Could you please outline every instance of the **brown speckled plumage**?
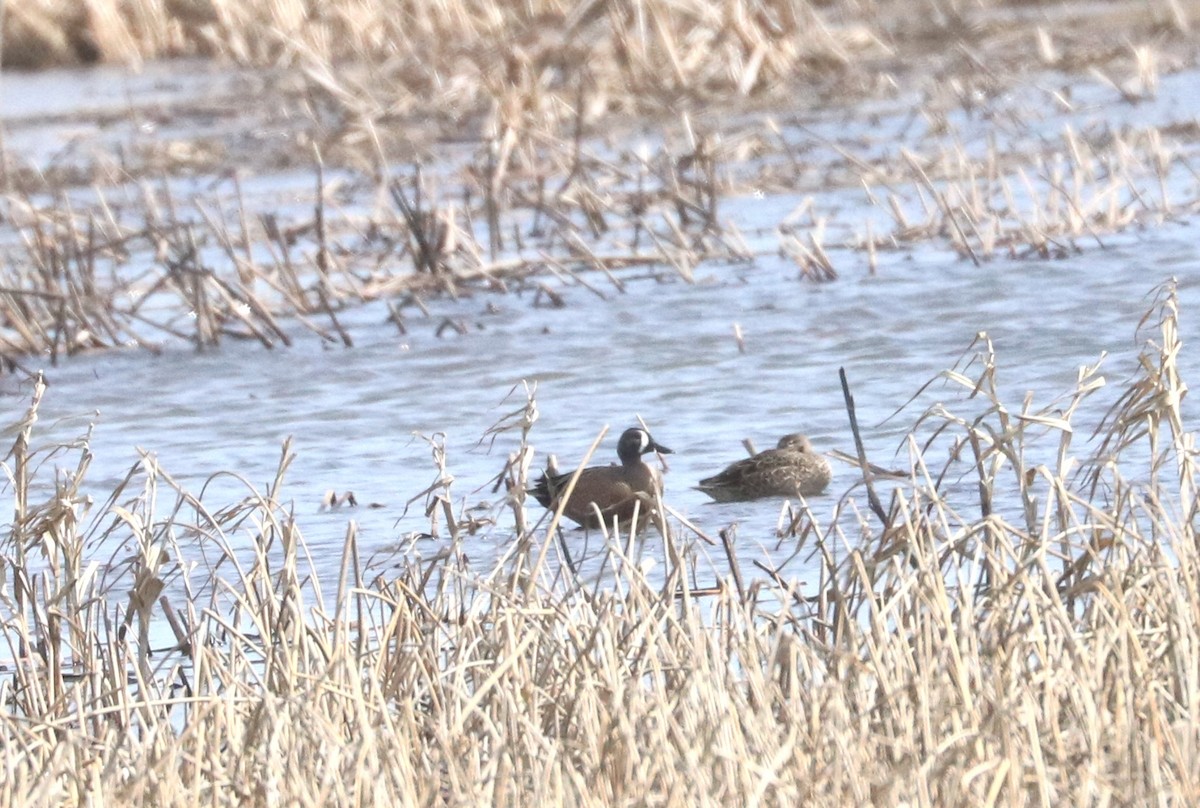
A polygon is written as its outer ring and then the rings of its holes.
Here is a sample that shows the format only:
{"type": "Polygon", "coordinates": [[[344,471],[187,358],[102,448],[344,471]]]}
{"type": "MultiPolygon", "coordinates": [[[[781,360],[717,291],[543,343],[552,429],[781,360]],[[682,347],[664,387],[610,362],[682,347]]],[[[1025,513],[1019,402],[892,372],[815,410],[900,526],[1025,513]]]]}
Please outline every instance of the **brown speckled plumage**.
{"type": "Polygon", "coordinates": [[[718,474],[701,480],[697,488],[720,502],[740,501],[765,497],[796,496],[810,496],[821,493],[831,480],[831,469],[827,460],[813,450],[807,437],[797,432],[780,438],[777,446],[731,464],[718,474]]]}

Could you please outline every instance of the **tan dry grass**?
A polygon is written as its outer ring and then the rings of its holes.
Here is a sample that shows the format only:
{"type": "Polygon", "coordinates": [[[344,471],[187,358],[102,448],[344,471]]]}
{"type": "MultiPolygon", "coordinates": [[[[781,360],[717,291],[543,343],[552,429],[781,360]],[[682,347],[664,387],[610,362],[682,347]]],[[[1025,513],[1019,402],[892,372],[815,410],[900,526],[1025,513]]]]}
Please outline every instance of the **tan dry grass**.
{"type": "Polygon", "coordinates": [[[598,271],[618,290],[624,283],[613,271],[638,266],[691,281],[691,268],[704,258],[750,258],[750,250],[716,220],[716,204],[722,185],[716,159],[703,139],[677,159],[668,152],[632,167],[640,174],[636,189],[618,187],[628,182],[627,167],[594,158],[577,144],[553,144],[538,153],[546,158],[536,174],[500,176],[495,160],[470,156],[457,189],[444,191],[417,166],[410,179],[375,178],[355,193],[393,204],[345,210],[337,203],[346,177],[328,188],[323,163],[316,162],[311,214],[287,217],[247,208],[237,175],[213,193],[177,198],[170,182],[93,189],[89,195],[19,193],[0,199],[0,210],[19,239],[0,270],[0,358],[15,366],[28,356],[47,352],[52,362],[81,351],[136,345],[156,351],[159,340],[188,340],[201,349],[228,339],[253,339],[268,347],[289,343],[300,328],[349,346],[354,338],[341,325],[338,312],[346,306],[383,298],[389,301],[398,327],[405,329],[401,306],[422,307],[420,296],[532,288],[561,303],[545,276],[569,280],[604,296],[581,272],[598,271]],[[545,189],[550,176],[561,183],[555,191],[545,189]]]}
{"type": "MultiPolygon", "coordinates": [[[[865,249],[873,271],[878,249],[933,239],[978,262],[998,253],[1055,257],[1103,240],[1106,233],[1194,213],[1198,201],[1178,177],[1193,170],[1185,154],[1195,131],[1167,133],[1151,127],[1086,138],[1065,127],[1056,153],[970,155],[955,143],[950,111],[972,114],[979,97],[994,98],[1030,67],[1090,68],[1131,103],[1154,93],[1159,72],[1187,51],[1189,5],[1170,2],[1133,16],[1128,5],[935,4],[937,13],[919,18],[889,4],[834,3],[817,6],[745,0],[716,5],[672,0],[514,4],[464,0],[437,5],[340,0],[322,4],[88,0],[83,6],[31,0],[7,4],[10,36],[27,20],[87,14],[94,42],[125,42],[103,52],[113,60],[213,51],[243,63],[288,65],[265,84],[289,87],[253,104],[271,111],[236,122],[232,134],[191,141],[180,135],[95,145],[90,164],[29,165],[15,152],[0,153],[0,214],[16,236],[0,258],[0,359],[11,368],[28,357],[185,338],[201,348],[232,338],[286,345],[301,328],[349,345],[338,310],[363,300],[419,301],[421,295],[528,287],[557,306],[564,298],[547,280],[563,280],[603,296],[605,282],[624,289],[623,268],[642,267],[690,281],[703,260],[753,260],[757,254],[721,214],[726,199],[751,193],[814,193],[860,186],[895,218],[890,233],[857,226],[831,241],[818,202],[778,226],[778,243],[757,251],[790,257],[805,278],[838,278],[846,252],[865,249]],[[782,129],[768,117],[734,115],[744,98],[786,110],[800,91],[807,100],[878,97],[906,79],[930,94],[910,110],[944,127],[897,156],[889,148],[877,159],[859,157],[854,136],[815,148],[802,122],[782,129]],[[313,170],[312,216],[247,207],[237,177],[246,164],[313,170]],[[613,123],[626,111],[653,117],[656,147],[604,142],[593,122],[604,116],[626,142],[643,137],[613,123]],[[215,190],[177,200],[162,174],[211,173],[215,190]],[[1104,26],[1121,22],[1129,43],[1088,56],[1104,26]],[[402,179],[392,163],[415,152],[427,161],[402,179]],[[356,172],[326,184],[325,161],[356,172]],[[344,214],[338,205],[347,184],[355,187],[344,214]],[[797,235],[797,218],[809,219],[814,227],[797,235]],[[467,143],[428,145],[448,136],[467,143]],[[72,189],[95,187],[94,200],[72,189]]],[[[128,115],[138,128],[159,113],[138,107],[128,115]]]]}
{"type": "MultiPolygon", "coordinates": [[[[50,483],[48,457],[32,448],[40,385],[5,465],[15,512],[4,541],[3,631],[8,667],[0,679],[0,801],[11,803],[530,805],[964,804],[1009,805],[1193,803],[1197,798],[1200,619],[1194,434],[1184,425],[1175,293],[1167,287],[1146,319],[1156,331],[1133,378],[1085,446],[1075,428],[1104,384],[1097,368],[1082,368],[1076,388],[1042,408],[1009,408],[995,390],[996,359],[987,343],[943,380],[965,394],[930,407],[914,427],[911,477],[876,514],[859,519],[860,538],[798,519],[822,569],[820,589],[771,577],[736,582],[721,575],[715,591],[692,590],[683,536],[669,531],[660,578],[651,579],[614,539],[610,578],[585,582],[549,560],[559,546],[535,527],[515,537],[505,560],[490,571],[470,567],[468,533],[458,530],[439,556],[378,575],[365,566],[351,525],[337,579],[315,578],[300,528],[281,496],[289,453],[267,489],[215,510],[181,488],[148,457],[103,505],[89,504],[80,491],[89,460],[86,448],[57,448],[57,464],[75,464],[50,483]],[[176,647],[149,654],[152,625],[171,624],[176,647]],[[928,465],[947,443],[958,450],[945,466],[928,465]],[[119,576],[96,561],[100,547],[120,564],[119,576]],[[182,561],[200,556],[208,565],[188,570],[182,561]]],[[[520,521],[533,399],[496,428],[522,434],[505,474],[520,521]]],[[[432,514],[455,516],[436,487],[426,493],[432,514]]]]}
{"type": "MultiPolygon", "coordinates": [[[[564,305],[561,287],[577,287],[604,298],[607,286],[623,291],[631,268],[691,283],[700,264],[715,260],[751,262],[776,252],[793,260],[804,277],[834,280],[848,251],[865,251],[873,269],[877,250],[933,241],[977,262],[1002,254],[1037,257],[1061,256],[1106,243],[1106,234],[1178,220],[1200,209],[1194,188],[1181,180],[1196,172],[1176,135],[1152,127],[1084,138],[1066,126],[1060,139],[1035,155],[1005,154],[994,149],[973,158],[959,144],[901,151],[902,160],[844,158],[848,176],[893,217],[891,230],[856,232],[840,223],[836,241],[827,236],[827,221],[810,198],[775,228],[778,249],[750,247],[720,209],[741,187],[737,175],[753,163],[739,142],[702,132],[664,143],[659,150],[602,155],[604,143],[579,139],[518,144],[504,158],[504,139],[493,139],[435,174],[419,166],[398,180],[392,172],[327,180],[323,162],[315,163],[311,208],[280,213],[247,204],[237,174],[208,191],[177,198],[170,183],[127,184],[67,195],[27,192],[0,198],[0,211],[18,238],[0,269],[0,357],[11,367],[38,353],[59,356],[132,344],[155,350],[161,341],[188,340],[201,349],[231,339],[255,340],[267,347],[289,344],[303,329],[348,346],[354,339],[340,321],[340,310],[366,301],[387,299],[398,329],[411,327],[402,309],[429,295],[526,290],[536,294],[535,305],[564,305]]],[[[780,171],[778,156],[756,177],[774,192],[802,180],[780,171]]],[[[436,332],[460,327],[446,320],[436,332]]]]}
{"type": "Polygon", "coordinates": [[[973,59],[995,71],[1027,69],[1022,53],[1038,56],[1030,62],[1077,70],[1125,59],[1130,49],[1113,45],[1110,30],[1121,30],[1143,53],[1138,62],[1154,55],[1144,42],[1187,38],[1195,3],[1178,0],[1103,4],[999,2],[972,3],[782,2],[775,0],[735,0],[718,4],[679,0],[538,0],[522,3],[470,0],[440,2],[361,0],[242,2],[235,0],[9,0],[2,55],[6,66],[40,66],[95,60],[128,63],[186,55],[212,56],[245,64],[299,66],[350,119],[374,121],[413,111],[456,118],[485,112],[509,128],[562,115],[571,107],[585,107],[595,116],[616,110],[665,111],[686,99],[705,102],[766,94],[780,100],[812,80],[835,73],[847,77],[834,92],[840,95],[906,69],[904,61],[973,59]]]}

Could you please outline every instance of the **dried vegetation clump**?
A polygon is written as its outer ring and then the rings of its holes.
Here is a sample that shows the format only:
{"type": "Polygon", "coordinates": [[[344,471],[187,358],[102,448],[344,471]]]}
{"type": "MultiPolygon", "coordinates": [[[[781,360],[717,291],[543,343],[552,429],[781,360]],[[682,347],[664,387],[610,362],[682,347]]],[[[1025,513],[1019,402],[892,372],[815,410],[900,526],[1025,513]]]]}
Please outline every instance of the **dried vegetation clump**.
{"type": "MultiPolygon", "coordinates": [[[[1196,51],[1186,4],[917,4],[885,4],[594,0],[576,3],[416,2],[236,3],[225,0],[56,3],[30,0],[8,3],[3,58],[14,63],[43,36],[68,44],[43,47],[47,60],[82,36],[95,58],[126,63],[182,55],[208,55],[247,67],[217,98],[128,97],[117,110],[81,113],[95,135],[63,134],[69,145],[47,157],[0,143],[0,361],[10,371],[36,355],[51,360],[82,351],[185,340],[204,350],[230,338],[284,346],[305,331],[344,345],[355,341],[341,314],[349,307],[382,300],[399,331],[412,327],[429,295],[516,292],[537,305],[568,306],[570,288],[604,297],[640,277],[693,283],[700,268],[783,260],[803,278],[826,282],[854,267],[877,272],[880,254],[931,243],[979,263],[996,256],[1052,258],[1107,245],[1110,233],[1191,217],[1198,209],[1195,124],[1158,109],[1144,122],[1128,110],[1153,106],[1163,75],[1192,67],[1196,51]],[[1089,118],[1099,91],[1115,124],[1089,118]],[[1127,39],[1117,48],[1106,34],[1117,27],[1127,39]]],[[[76,122],[37,114],[5,122],[20,144],[76,122]]],[[[462,323],[433,321],[437,335],[462,333],[462,323]]]]}
{"type": "Polygon", "coordinates": [[[768,576],[744,577],[736,556],[710,561],[677,523],[645,544],[661,554],[610,535],[600,573],[584,575],[554,534],[528,522],[523,506],[534,401],[495,430],[516,447],[505,470],[516,535],[493,568],[473,567],[448,486],[427,492],[431,520],[448,517],[453,539],[433,558],[362,559],[351,523],[338,571],[318,574],[282,485],[291,456],[285,446],[276,481],[236,502],[212,503],[186,490],[148,456],[101,502],[85,495],[88,445],[36,448],[39,384],[4,466],[15,513],[0,544],[5,573],[0,594],[5,659],[0,674],[0,800],[6,803],[513,805],[710,804],[1137,804],[1196,801],[1200,589],[1194,434],[1185,428],[1176,299],[1168,287],[1145,320],[1156,329],[1133,378],[1103,413],[1093,411],[1105,382],[1097,367],[1082,368],[1075,388],[1041,408],[1000,399],[990,344],[942,377],[952,395],[918,417],[909,443],[911,473],[889,493],[869,476],[843,502],[844,514],[823,526],[803,509],[781,537],[784,554],[809,554],[817,572],[807,581],[788,580],[777,557],[755,562],[768,576]],[[1090,440],[1079,440],[1085,422],[1099,423],[1090,440]]]}
{"type": "Polygon", "coordinates": [[[5,67],[27,67],[78,62],[131,62],[183,56],[211,56],[248,64],[375,64],[417,103],[456,84],[463,100],[481,92],[524,94],[557,78],[568,82],[585,73],[603,84],[627,82],[617,94],[624,100],[643,92],[751,91],[793,76],[796,72],[846,64],[874,38],[862,23],[880,16],[853,3],[826,5],[755,0],[722,5],[664,0],[586,0],[577,3],[548,0],[514,4],[485,0],[455,0],[435,5],[408,0],[393,3],[340,0],[316,4],[295,0],[245,4],[228,0],[82,0],[19,0],[11,4],[3,42],[5,67]]]}

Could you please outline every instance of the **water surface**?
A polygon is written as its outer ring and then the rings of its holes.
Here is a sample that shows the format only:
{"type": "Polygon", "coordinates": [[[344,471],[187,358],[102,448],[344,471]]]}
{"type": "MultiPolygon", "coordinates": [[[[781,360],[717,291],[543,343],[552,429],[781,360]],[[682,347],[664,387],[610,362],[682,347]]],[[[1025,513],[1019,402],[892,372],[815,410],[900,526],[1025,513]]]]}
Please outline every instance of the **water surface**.
{"type": "MultiPolygon", "coordinates": [[[[515,434],[483,442],[487,428],[523,403],[522,384],[536,384],[539,419],[532,434],[540,465],[551,451],[570,468],[604,426],[611,431],[594,462],[610,462],[617,434],[640,416],[674,453],[669,458],[666,501],[711,536],[734,522],[746,561],[775,546],[781,500],[716,505],[690,486],[743,455],[742,438],[765,448],[786,432],[805,431],[819,451],[854,451],[837,371],[846,369],[871,461],[906,468],[902,437],[923,408],[942,398],[961,402],[960,391],[936,384],[907,412],[891,417],[928,380],[957,363],[980,331],[990,334],[999,356],[1001,386],[1013,410],[1029,390],[1039,406],[1071,388],[1080,367],[1105,360],[1105,376],[1119,382],[1133,373],[1142,338],[1134,334],[1158,283],[1178,277],[1185,341],[1194,341],[1198,300],[1196,226],[1189,216],[1070,243],[1062,260],[995,257],[976,265],[936,241],[882,247],[873,272],[866,251],[854,247],[869,227],[878,236],[896,224],[862,186],[835,184],[815,197],[838,280],[814,283],[776,249],[781,222],[803,233],[806,217],[791,221],[806,195],[737,195],[721,201],[720,219],[735,224],[757,255],[752,262],[706,262],[695,268],[695,283],[630,270],[622,291],[597,274],[588,279],[597,291],[552,278],[567,303],[562,309],[536,305],[532,291],[427,301],[430,316],[411,315],[402,334],[379,302],[340,315],[356,346],[335,348],[297,327],[294,347],[271,350],[226,339],[218,349],[199,352],[168,342],[160,356],[134,350],[79,357],[45,370],[50,384],[35,438],[42,446],[73,439],[94,421],[88,489],[102,500],[147,450],[177,479],[197,492],[215,472],[234,471],[259,489],[271,482],[285,439],[296,454],[285,488],[320,567],[335,570],[349,520],[357,522],[364,555],[391,553],[428,528],[420,500],[405,513],[405,503],[436,481],[425,436],[445,433],[456,503],[495,513],[498,525],[466,539],[483,565],[511,542],[511,522],[489,484],[516,446],[515,434]],[[355,493],[359,508],[321,510],[322,496],[329,490],[355,493]],[[438,327],[446,317],[466,325],[464,333],[438,327]]],[[[1097,136],[1133,125],[1134,108],[1095,86],[1079,85],[1072,108],[1042,103],[1051,90],[1034,84],[994,104],[1023,120],[1019,132],[993,117],[955,112],[946,146],[982,158],[993,140],[1044,167],[1059,159],[1064,126],[1097,136]]],[[[914,122],[903,97],[857,109],[811,112],[802,127],[784,116],[784,137],[806,142],[815,165],[839,154],[826,146],[848,128],[860,158],[885,165],[901,146],[928,149],[945,136],[914,122]]],[[[51,76],[6,78],[2,88],[9,119],[8,147],[35,164],[73,143],[51,76]]],[[[103,72],[92,102],[101,129],[127,97],[139,115],[175,93],[207,92],[213,133],[231,125],[223,116],[248,76],[216,74],[175,81],[153,72],[134,81],[135,94],[103,72]]],[[[252,205],[269,198],[273,210],[301,209],[311,176],[282,171],[249,173],[240,186],[252,205]]],[[[1141,125],[1179,122],[1193,110],[1195,74],[1164,77],[1158,99],[1136,109],[1141,125]]],[[[822,525],[858,478],[855,469],[838,462],[829,492],[809,502],[822,525]]],[[[1175,198],[1199,197],[1185,152],[1170,168],[1162,187],[1175,198]]],[[[245,496],[246,488],[229,475],[208,482],[204,500],[215,509],[245,496]]],[[[10,422],[24,409],[29,387],[10,375],[1,382],[10,422]]],[[[172,178],[181,200],[225,179],[172,178]]],[[[1113,384],[1081,418],[1093,426],[1120,388],[1113,384]]],[[[111,137],[171,137],[166,123],[111,137]]],[[[918,216],[922,192],[897,189],[911,216],[918,216]]],[[[428,553],[447,539],[444,533],[416,544],[428,553]]],[[[1182,356],[1183,371],[1194,375],[1193,351],[1182,356]]],[[[812,575],[802,558],[788,572],[812,575]]]]}

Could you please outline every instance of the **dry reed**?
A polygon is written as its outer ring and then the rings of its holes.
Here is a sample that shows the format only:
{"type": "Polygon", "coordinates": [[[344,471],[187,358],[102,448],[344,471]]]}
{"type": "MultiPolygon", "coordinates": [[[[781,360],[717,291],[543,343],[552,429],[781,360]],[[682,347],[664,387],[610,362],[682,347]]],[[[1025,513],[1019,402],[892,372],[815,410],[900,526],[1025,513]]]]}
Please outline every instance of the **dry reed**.
{"type": "MultiPolygon", "coordinates": [[[[963,397],[928,408],[914,423],[908,478],[884,501],[864,455],[865,506],[850,492],[828,526],[801,507],[780,512],[780,555],[744,565],[722,529],[723,567],[690,546],[700,529],[668,524],[653,576],[629,537],[608,536],[600,575],[584,578],[568,548],[523,509],[536,409],[532,396],[494,430],[520,439],[496,481],[512,514],[511,545],[494,569],[471,566],[470,543],[502,516],[456,513],[443,445],[431,439],[436,478],[421,495],[431,534],[448,536],[434,558],[405,557],[399,570],[364,559],[350,523],[336,579],[319,575],[283,489],[291,454],[285,446],[275,481],[235,502],[211,503],[181,485],[149,455],[100,501],[88,486],[88,435],[72,446],[36,446],[40,379],[3,465],[14,514],[1,539],[0,803],[309,804],[1127,804],[1197,801],[1200,605],[1194,434],[1185,425],[1175,293],[1166,288],[1146,319],[1157,331],[1134,377],[1104,414],[1091,411],[1105,380],[1090,367],[1063,398],[1039,409],[1002,400],[990,343],[943,379],[963,397]],[[788,579],[786,561],[809,555],[816,583],[788,579]]],[[[714,123],[688,110],[740,98],[777,104],[805,80],[826,97],[867,95],[931,42],[960,44],[938,58],[969,61],[974,79],[946,84],[950,108],[971,112],[1006,81],[978,65],[1012,67],[1025,28],[1005,21],[1026,4],[927,4],[928,16],[902,4],[649,1],[503,4],[478,0],[424,3],[41,2],[5,3],[3,62],[128,61],[194,53],[301,68],[312,213],[285,215],[248,208],[239,186],[182,200],[160,176],[160,154],[134,155],[89,198],[63,192],[104,172],[31,171],[4,154],[4,221],[18,236],[0,267],[0,355],[11,369],[20,359],[180,338],[206,349],[232,338],[287,345],[297,327],[349,345],[339,310],[356,302],[386,299],[399,329],[424,295],[527,287],[550,306],[565,304],[560,280],[603,296],[634,266],[689,280],[700,261],[755,257],[719,206],[735,192],[865,186],[895,223],[885,242],[868,227],[865,248],[939,238],[975,261],[1001,251],[1049,256],[1101,241],[1105,233],[1196,210],[1196,198],[1170,194],[1168,172],[1193,170],[1157,128],[1128,129],[1091,140],[1064,128],[1058,156],[1021,167],[1013,154],[973,158],[957,147],[914,143],[901,160],[875,161],[838,142],[819,170],[785,128],[714,123]],[[449,150],[454,170],[393,172],[396,121],[433,118],[437,131],[472,131],[477,151],[449,150]],[[593,122],[630,113],[668,115],[661,145],[626,154],[593,137],[593,122]],[[326,160],[344,167],[384,205],[343,212],[326,160]]],[[[1188,41],[1190,5],[1166,1],[1126,21],[1130,45],[1112,47],[1067,25],[1038,29],[1036,65],[1094,72],[1128,104],[1156,94],[1163,46],[1188,41]]],[[[838,276],[830,247],[860,245],[819,226],[800,235],[780,225],[778,248],[814,280],[838,276]]],[[[931,132],[954,140],[953,116],[926,104],[931,132]]],[[[1111,25],[1131,4],[1080,7],[1111,25]]]]}
{"type": "MultiPolygon", "coordinates": [[[[81,4],[20,0],[6,4],[4,60],[23,60],[47,36],[46,59],[59,62],[77,30],[98,59],[128,61],[202,53],[270,70],[259,106],[276,114],[235,121],[231,134],[136,138],[37,165],[0,145],[0,362],[10,371],[35,354],[57,359],[82,351],[185,340],[204,350],[231,338],[285,346],[305,331],[348,346],[356,339],[340,314],[346,306],[383,299],[402,330],[401,306],[434,294],[526,290],[538,304],[569,305],[567,286],[603,297],[637,274],[692,282],[705,261],[749,262],[774,253],[794,262],[801,277],[823,282],[844,275],[846,257],[860,250],[875,273],[880,250],[933,240],[978,263],[998,254],[1051,258],[1105,242],[1106,234],[1192,215],[1200,206],[1190,154],[1191,124],[1082,130],[1066,118],[1058,131],[1036,128],[998,100],[1028,79],[1029,68],[1077,71],[1130,105],[1159,92],[1159,75],[1190,57],[1189,6],[1172,0],[1152,6],[1047,4],[1028,17],[1025,3],[929,4],[927,16],[896,5],[845,1],[817,4],[740,0],[716,6],[677,0],[508,4],[485,0],[451,0],[434,13],[424,3],[341,0],[320,4],[88,0],[81,4]],[[922,91],[894,115],[927,121],[926,134],[904,140],[899,151],[871,149],[869,121],[830,141],[800,118],[775,120],[803,91],[805,107],[888,97],[899,83],[922,91]],[[311,191],[285,211],[247,196],[239,178],[249,164],[313,172],[311,191]],[[777,223],[750,216],[759,238],[746,238],[729,216],[777,192],[807,195],[794,214],[777,223]],[[972,119],[989,116],[1045,147],[1033,154],[992,138],[981,157],[972,119]],[[211,178],[184,191],[162,174],[186,172],[211,178]],[[847,189],[861,189],[884,216],[845,201],[847,189]],[[1113,48],[1102,34],[1119,25],[1130,44],[1113,48]],[[397,153],[416,161],[411,170],[392,167],[397,153]],[[287,133],[273,140],[252,136],[263,128],[287,133]]],[[[132,102],[130,124],[163,114],[132,102]]],[[[429,325],[441,337],[461,332],[450,319],[429,325]]],[[[1065,90],[1046,103],[1072,109],[1065,90]]]]}
{"type": "Polygon", "coordinates": [[[38,382],[4,467],[15,510],[3,541],[2,623],[6,660],[0,679],[0,801],[6,804],[141,802],[156,804],[666,804],[1141,804],[1197,800],[1200,619],[1194,434],[1185,427],[1176,294],[1166,286],[1145,321],[1156,330],[1133,377],[1104,413],[1093,410],[1105,382],[1097,367],[1082,368],[1075,388],[1041,408],[1004,402],[996,386],[997,361],[985,337],[969,360],[942,375],[942,396],[913,424],[910,477],[862,517],[852,491],[839,508],[847,516],[821,528],[805,509],[796,513],[782,542],[811,557],[820,583],[802,584],[779,572],[781,558],[760,560],[749,577],[731,552],[729,572],[703,562],[677,526],[668,526],[654,578],[625,537],[610,536],[603,576],[580,578],[562,546],[524,516],[534,394],[488,433],[518,442],[496,482],[506,488],[518,531],[494,569],[475,569],[468,560],[472,533],[452,507],[444,453],[431,441],[438,476],[424,497],[432,527],[444,520],[451,534],[434,558],[375,565],[365,560],[350,522],[337,575],[319,575],[282,485],[292,455],[285,445],[275,481],[219,508],[187,491],[147,455],[102,503],[86,495],[87,435],[75,446],[37,448],[38,382]]]}

